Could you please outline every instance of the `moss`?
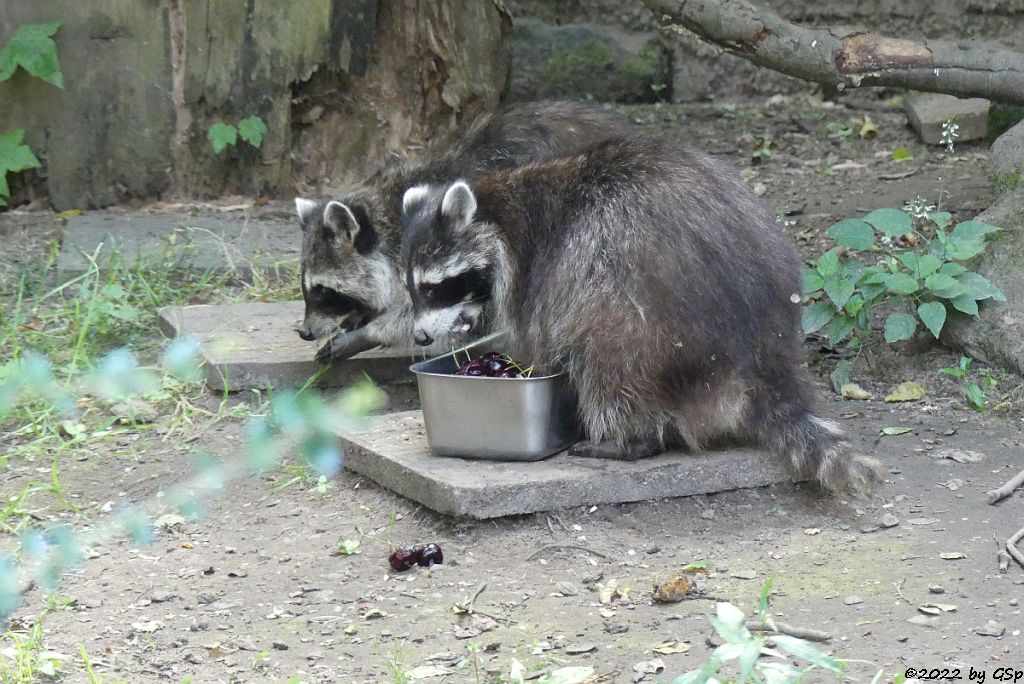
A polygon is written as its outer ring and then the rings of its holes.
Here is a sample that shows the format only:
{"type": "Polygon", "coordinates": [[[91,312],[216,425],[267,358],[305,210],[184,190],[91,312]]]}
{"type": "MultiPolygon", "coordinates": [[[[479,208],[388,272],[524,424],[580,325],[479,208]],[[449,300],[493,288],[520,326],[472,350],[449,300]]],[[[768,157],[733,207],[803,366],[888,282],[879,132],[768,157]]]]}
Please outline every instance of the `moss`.
{"type": "Polygon", "coordinates": [[[1020,171],[1013,171],[1008,173],[993,175],[991,179],[994,194],[998,196],[1017,189],[1023,185],[1020,171]]]}
{"type": "Polygon", "coordinates": [[[993,103],[989,110],[988,125],[988,142],[991,143],[1002,134],[1024,119],[1024,107],[997,103],[993,103]]]}
{"type": "MultiPolygon", "coordinates": [[[[605,41],[594,38],[577,47],[556,49],[539,67],[537,74],[540,81],[550,86],[565,84],[594,84],[608,78],[615,80],[624,79],[642,84],[651,90],[647,99],[654,100],[662,99],[666,96],[665,70],[657,50],[646,48],[637,55],[625,58],[605,41]]],[[[601,93],[581,93],[588,95],[597,95],[601,93]]]]}

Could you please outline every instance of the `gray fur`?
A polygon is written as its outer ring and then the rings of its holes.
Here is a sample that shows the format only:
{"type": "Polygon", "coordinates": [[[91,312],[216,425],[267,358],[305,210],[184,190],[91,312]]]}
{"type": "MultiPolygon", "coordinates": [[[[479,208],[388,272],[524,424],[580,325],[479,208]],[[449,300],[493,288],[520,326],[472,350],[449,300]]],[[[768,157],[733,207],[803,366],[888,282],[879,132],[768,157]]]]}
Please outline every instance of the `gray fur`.
{"type": "MultiPolygon", "coordinates": [[[[357,226],[334,220],[324,220],[329,201],[296,200],[296,205],[303,231],[302,280],[306,311],[301,335],[306,339],[319,339],[366,326],[365,335],[385,346],[408,346],[412,333],[411,305],[404,284],[404,274],[400,263],[402,198],[407,189],[416,185],[452,181],[458,178],[476,179],[487,171],[573,153],[592,143],[615,136],[629,135],[627,124],[613,112],[585,104],[562,102],[541,102],[513,106],[507,110],[478,118],[456,140],[443,142],[425,155],[421,163],[397,165],[383,170],[336,200],[351,212],[357,226]],[[357,301],[359,310],[338,313],[345,309],[331,293],[343,295],[345,306],[357,301]]],[[[318,358],[325,360],[344,358],[344,354],[327,348],[318,358]]],[[[339,343],[333,350],[355,348],[339,343]]]]}
{"type": "Polygon", "coordinates": [[[495,329],[506,328],[511,332],[511,354],[523,363],[566,370],[580,401],[581,420],[591,443],[582,448],[603,456],[610,441],[623,453],[641,457],[681,443],[695,451],[728,439],[757,443],[785,456],[798,472],[815,477],[826,486],[864,488],[878,480],[875,462],[850,455],[835,426],[813,414],[815,389],[802,368],[799,296],[801,288],[797,256],[770,209],[724,163],[689,149],[627,139],[602,143],[577,155],[495,172],[470,183],[476,206],[471,222],[439,209],[452,184],[433,185],[412,202],[403,218],[406,224],[405,265],[419,337],[450,343],[468,323],[472,329],[488,314],[495,329]],[[491,283],[488,294],[451,292],[456,283],[480,281],[491,283]],[[442,271],[456,277],[428,291],[425,275],[442,271]]]}

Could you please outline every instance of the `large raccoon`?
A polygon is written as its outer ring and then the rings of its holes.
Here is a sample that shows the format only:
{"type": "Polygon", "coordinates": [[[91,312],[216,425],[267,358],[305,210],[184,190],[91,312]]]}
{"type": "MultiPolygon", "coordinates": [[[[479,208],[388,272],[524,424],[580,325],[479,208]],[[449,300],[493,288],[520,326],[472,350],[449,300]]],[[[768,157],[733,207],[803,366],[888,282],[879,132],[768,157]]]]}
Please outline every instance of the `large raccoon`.
{"type": "Polygon", "coordinates": [[[412,312],[399,259],[401,240],[400,214],[402,193],[415,184],[448,182],[460,177],[474,179],[486,171],[569,154],[601,140],[630,134],[626,122],[613,112],[582,104],[562,102],[541,102],[513,106],[499,113],[481,116],[457,140],[425,155],[425,162],[386,168],[338,200],[314,201],[300,198],[295,200],[303,231],[302,290],[306,306],[304,323],[299,333],[305,341],[334,335],[332,343],[322,347],[317,357],[321,361],[345,358],[372,346],[408,346],[412,331],[412,312]],[[335,336],[336,331],[358,331],[335,336]]]}
{"type": "Polygon", "coordinates": [[[877,480],[875,462],[849,454],[837,425],[814,414],[814,388],[802,367],[799,329],[801,284],[797,257],[770,210],[725,164],[696,151],[648,141],[610,140],[575,155],[488,174],[475,181],[413,187],[403,195],[403,220],[406,230],[403,259],[415,317],[415,340],[422,345],[447,340],[478,327],[482,316],[492,316],[491,327],[510,331],[510,353],[520,361],[566,371],[579,400],[580,418],[588,440],[573,446],[574,454],[632,460],[683,445],[693,451],[728,440],[756,443],[788,458],[799,473],[815,477],[827,487],[866,487],[877,480]]]}

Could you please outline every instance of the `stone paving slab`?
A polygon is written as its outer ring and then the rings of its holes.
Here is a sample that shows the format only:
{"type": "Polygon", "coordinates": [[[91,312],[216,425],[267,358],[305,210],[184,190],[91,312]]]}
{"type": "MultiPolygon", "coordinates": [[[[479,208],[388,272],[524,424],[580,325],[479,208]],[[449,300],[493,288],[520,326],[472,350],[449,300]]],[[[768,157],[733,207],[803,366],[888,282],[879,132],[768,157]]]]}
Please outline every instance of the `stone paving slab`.
{"type": "MultiPolygon", "coordinates": [[[[205,362],[206,382],[210,389],[236,391],[254,389],[300,387],[322,367],[313,359],[318,344],[301,340],[295,331],[303,316],[303,302],[252,303],[166,307],[159,311],[159,327],[167,338],[191,333],[200,339],[205,362]]],[[[317,384],[330,387],[345,386],[367,375],[379,385],[414,381],[414,377],[408,369],[410,364],[420,359],[410,350],[372,350],[331,366],[317,384]]]]}
{"type": "Polygon", "coordinates": [[[935,93],[919,93],[905,100],[909,122],[924,143],[935,145],[942,144],[942,126],[952,116],[958,126],[956,143],[985,139],[987,135],[988,115],[990,104],[989,100],[978,98],[959,98],[950,95],[935,93]]]}
{"type": "Polygon", "coordinates": [[[201,272],[213,269],[232,271],[244,276],[254,268],[270,269],[276,264],[297,263],[301,255],[301,240],[296,222],[271,218],[249,219],[242,215],[227,217],[156,213],[152,214],[96,211],[68,219],[64,240],[58,262],[58,272],[63,276],[74,276],[87,270],[89,262],[85,255],[93,255],[102,244],[97,260],[103,266],[116,248],[131,263],[151,263],[155,260],[171,261],[175,266],[201,272]]]}
{"type": "Polygon", "coordinates": [[[702,494],[788,482],[796,479],[783,465],[764,452],[742,449],[693,454],[671,453],[631,463],[573,457],[564,452],[537,462],[502,462],[434,456],[428,448],[421,411],[408,411],[379,417],[368,431],[341,433],[346,468],[368,478],[386,488],[444,515],[484,519],[585,505],[617,503],[702,494]]]}

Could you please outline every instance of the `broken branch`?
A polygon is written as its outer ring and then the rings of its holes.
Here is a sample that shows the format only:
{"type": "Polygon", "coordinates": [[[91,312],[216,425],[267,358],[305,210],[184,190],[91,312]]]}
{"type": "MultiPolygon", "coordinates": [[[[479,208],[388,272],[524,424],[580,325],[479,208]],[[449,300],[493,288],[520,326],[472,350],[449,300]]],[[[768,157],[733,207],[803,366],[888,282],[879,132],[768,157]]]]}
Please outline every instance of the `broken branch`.
{"type": "Polygon", "coordinates": [[[1016,545],[1024,535],[1024,528],[1020,528],[1006,543],[1006,550],[1013,559],[1022,567],[1024,567],[1024,556],[1016,545]]]}
{"type": "Polygon", "coordinates": [[[831,634],[822,631],[809,628],[803,628],[776,621],[771,624],[761,622],[752,622],[747,625],[748,630],[752,632],[773,633],[784,634],[809,641],[818,642],[828,642],[831,638],[831,634]]]}
{"type": "Polygon", "coordinates": [[[986,493],[989,505],[993,505],[1008,497],[1018,488],[1024,483],[1024,469],[1001,486],[986,493]]]}
{"type": "Polygon", "coordinates": [[[829,29],[808,28],[788,21],[771,11],[742,0],[717,0],[713,3],[682,0],[642,0],[655,15],[664,31],[691,32],[704,41],[761,66],[792,76],[842,89],[864,86],[894,86],[967,97],[982,97],[1010,104],[1024,105],[1024,55],[992,44],[973,45],[960,41],[927,40],[919,41],[889,37],[861,30],[837,33],[829,29]]]}

